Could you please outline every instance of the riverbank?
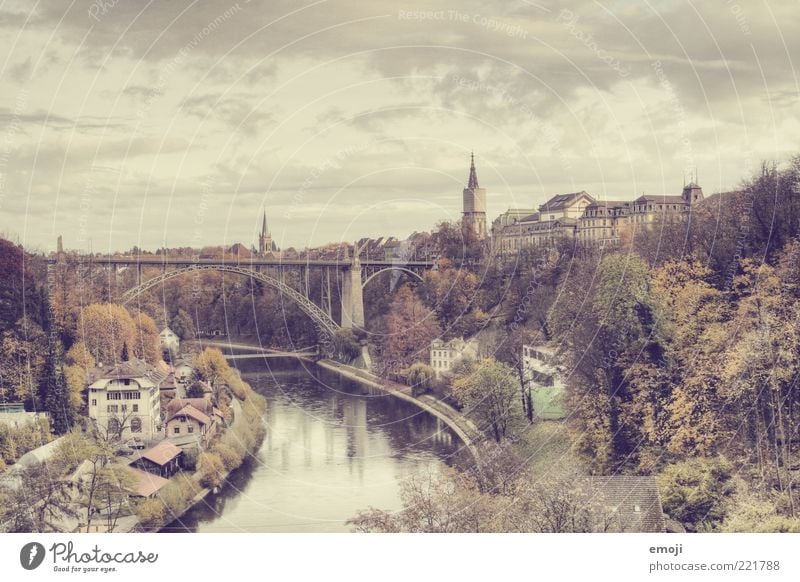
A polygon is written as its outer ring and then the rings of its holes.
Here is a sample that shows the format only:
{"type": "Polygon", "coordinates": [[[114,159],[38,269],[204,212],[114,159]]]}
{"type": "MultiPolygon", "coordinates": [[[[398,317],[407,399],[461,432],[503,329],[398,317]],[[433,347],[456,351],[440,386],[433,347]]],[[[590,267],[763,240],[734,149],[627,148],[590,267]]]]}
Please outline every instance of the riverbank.
{"type": "Polygon", "coordinates": [[[474,423],[452,407],[430,395],[414,396],[410,387],[380,377],[365,370],[356,368],[330,360],[321,360],[316,363],[323,368],[341,375],[346,378],[380,390],[393,396],[411,403],[445,423],[458,437],[466,446],[476,463],[480,466],[480,453],[479,446],[484,437],[474,423]]]}

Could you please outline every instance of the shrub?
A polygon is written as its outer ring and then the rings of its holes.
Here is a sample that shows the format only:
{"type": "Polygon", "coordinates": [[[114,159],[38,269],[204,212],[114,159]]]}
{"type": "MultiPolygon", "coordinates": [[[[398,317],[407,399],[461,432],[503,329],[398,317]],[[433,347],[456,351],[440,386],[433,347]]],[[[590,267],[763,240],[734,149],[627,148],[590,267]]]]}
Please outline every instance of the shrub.
{"type": "Polygon", "coordinates": [[[200,476],[199,480],[202,486],[211,488],[218,486],[223,482],[225,471],[225,467],[219,455],[212,452],[204,452],[200,454],[198,463],[200,476]]]}
{"type": "Polygon", "coordinates": [[[137,504],[136,509],[136,514],[140,522],[144,527],[149,529],[157,527],[163,524],[165,515],[165,508],[162,502],[157,499],[144,499],[137,504]]]}
{"type": "Polygon", "coordinates": [[[436,375],[435,371],[431,366],[421,363],[415,363],[402,373],[407,377],[407,384],[413,388],[414,394],[431,391],[436,379],[436,375]]]}
{"type": "Polygon", "coordinates": [[[723,456],[714,458],[695,458],[667,466],[658,478],[662,494],[663,509],[666,514],[682,523],[689,532],[716,527],[725,517],[727,501],[735,489],[731,481],[732,469],[730,464],[723,456]]]}
{"type": "Polygon", "coordinates": [[[214,448],[213,452],[219,456],[226,470],[230,471],[240,466],[243,459],[243,454],[240,454],[229,445],[219,442],[214,448]]]}

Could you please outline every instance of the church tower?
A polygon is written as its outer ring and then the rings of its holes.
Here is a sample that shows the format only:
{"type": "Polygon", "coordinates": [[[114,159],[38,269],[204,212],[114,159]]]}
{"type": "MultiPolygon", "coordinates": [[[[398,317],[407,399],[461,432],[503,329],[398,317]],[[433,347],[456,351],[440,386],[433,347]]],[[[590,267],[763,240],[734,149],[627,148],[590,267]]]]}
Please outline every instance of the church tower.
{"type": "Polygon", "coordinates": [[[263,257],[272,252],[273,246],[271,234],[268,230],[267,224],[266,211],[264,211],[261,231],[259,234],[259,256],[263,257]]]}
{"type": "Polygon", "coordinates": [[[471,156],[471,163],[467,187],[463,191],[463,210],[462,225],[465,230],[470,229],[480,241],[487,237],[486,206],[486,189],[479,187],[474,161],[474,152],[471,156]]]}

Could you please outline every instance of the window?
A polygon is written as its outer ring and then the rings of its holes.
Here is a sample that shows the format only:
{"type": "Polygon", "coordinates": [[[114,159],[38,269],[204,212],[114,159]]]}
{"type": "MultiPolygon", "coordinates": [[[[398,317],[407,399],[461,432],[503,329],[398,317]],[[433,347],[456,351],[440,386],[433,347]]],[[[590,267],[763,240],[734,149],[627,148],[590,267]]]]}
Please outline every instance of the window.
{"type": "Polygon", "coordinates": [[[96,399],[92,399],[91,401],[91,405],[93,406],[97,406],[97,401],[96,399]]]}
{"type": "Polygon", "coordinates": [[[177,425],[174,429],[174,434],[180,434],[180,427],[177,427],[177,425]]]}
{"type": "Polygon", "coordinates": [[[136,417],[131,420],[131,432],[134,433],[141,433],[142,429],[142,424],[141,420],[137,417],[136,417]]]}
{"type": "Polygon", "coordinates": [[[129,384],[130,386],[130,379],[124,379],[123,381],[124,385],[128,386],[129,384]]]}
{"type": "Polygon", "coordinates": [[[185,418],[187,417],[184,416],[180,417],[180,421],[183,423],[185,423],[187,419],[185,418]]]}
{"type": "Polygon", "coordinates": [[[132,407],[132,412],[137,413],[139,410],[138,404],[133,404],[132,407]]]}
{"type": "Polygon", "coordinates": [[[121,409],[122,413],[128,412],[127,411],[127,406],[128,405],[125,404],[121,405],[121,409]]]}
{"type": "Polygon", "coordinates": [[[190,425],[188,428],[188,433],[190,433],[190,434],[194,432],[194,427],[190,425]]]}
{"type": "Polygon", "coordinates": [[[108,405],[107,408],[107,412],[110,413],[117,413],[119,408],[118,405],[108,405]]]}

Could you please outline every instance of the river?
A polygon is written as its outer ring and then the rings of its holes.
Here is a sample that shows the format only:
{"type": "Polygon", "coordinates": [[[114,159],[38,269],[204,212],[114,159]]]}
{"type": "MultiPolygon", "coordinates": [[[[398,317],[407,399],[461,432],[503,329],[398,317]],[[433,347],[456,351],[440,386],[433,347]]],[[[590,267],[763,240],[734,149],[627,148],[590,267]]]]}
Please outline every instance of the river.
{"type": "Polygon", "coordinates": [[[440,471],[451,461],[462,444],[445,424],[412,404],[363,386],[306,362],[289,359],[236,361],[245,380],[267,399],[267,436],[256,457],[231,474],[219,493],[208,497],[164,530],[176,532],[334,532],[351,531],[345,521],[367,506],[394,511],[401,507],[399,493],[401,481],[417,471],[440,471]]]}

